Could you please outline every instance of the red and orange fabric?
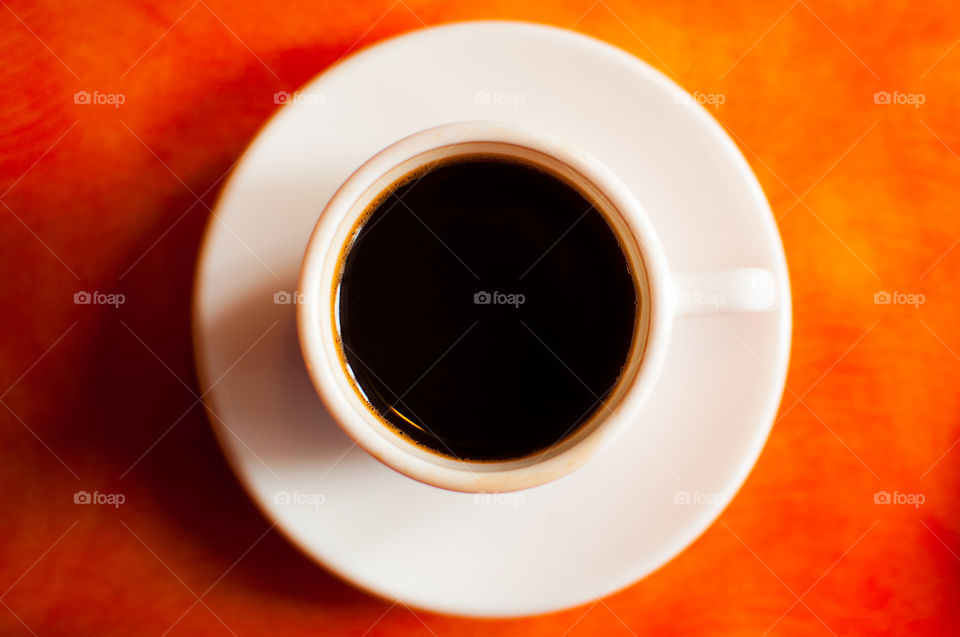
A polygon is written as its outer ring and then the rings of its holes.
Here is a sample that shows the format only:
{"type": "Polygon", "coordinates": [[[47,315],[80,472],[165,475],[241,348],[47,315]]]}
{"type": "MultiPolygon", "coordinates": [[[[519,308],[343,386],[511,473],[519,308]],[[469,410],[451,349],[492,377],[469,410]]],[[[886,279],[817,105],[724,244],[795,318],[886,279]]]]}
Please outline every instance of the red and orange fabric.
{"type": "Polygon", "coordinates": [[[960,355],[958,277],[960,270],[960,15],[952,3],[774,2],[633,3],[626,0],[498,1],[368,0],[344,3],[181,0],[117,3],[4,0],[0,13],[0,494],[0,635],[428,634],[487,635],[681,634],[686,635],[954,635],[960,626],[960,355]],[[362,594],[311,563],[279,536],[248,501],[220,454],[197,399],[187,314],[199,238],[226,172],[274,109],[273,93],[293,90],[342,56],[393,34],[442,22],[479,18],[530,20],[568,27],[611,42],[641,57],[694,91],[726,97],[715,113],[743,150],[765,188],[783,235],[794,291],[795,332],[788,387],[776,426],[753,474],[719,521],[670,565],[605,601],[542,617],[505,621],[473,621],[408,610],[362,594]],[[125,494],[122,507],[76,507],[72,495],[80,490],[125,494]],[[121,309],[72,303],[78,290],[124,293],[121,309]],[[90,106],[73,99],[80,92],[123,95],[123,104],[90,106]],[[875,504],[876,493],[923,496],[923,504],[875,504]],[[874,302],[881,291],[900,294],[890,303],[874,302]]]}

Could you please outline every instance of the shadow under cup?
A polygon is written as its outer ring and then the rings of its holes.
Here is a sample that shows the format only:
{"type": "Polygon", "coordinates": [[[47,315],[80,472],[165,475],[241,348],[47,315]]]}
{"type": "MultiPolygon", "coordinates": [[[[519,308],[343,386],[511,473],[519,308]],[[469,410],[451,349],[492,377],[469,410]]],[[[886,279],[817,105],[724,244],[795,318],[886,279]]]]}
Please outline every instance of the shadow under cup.
{"type": "MultiPolygon", "coordinates": [[[[630,390],[642,362],[649,333],[651,295],[643,253],[624,216],[599,185],[568,163],[542,150],[505,142],[474,141],[441,146],[419,153],[395,164],[361,190],[342,216],[330,242],[320,283],[320,320],[330,320],[336,359],[329,361],[339,389],[368,429],[390,444],[433,464],[484,473],[525,468],[589,444],[630,390]],[[434,410],[410,407],[412,393],[447,397],[463,388],[457,385],[491,378],[478,373],[457,379],[449,374],[454,356],[470,357],[470,343],[490,324],[496,294],[517,296],[516,288],[499,292],[484,272],[474,273],[468,264],[470,247],[451,238],[441,222],[422,218],[404,201],[442,170],[478,162],[485,162],[532,173],[521,177],[549,182],[586,202],[585,211],[570,224],[543,232],[547,258],[564,259],[563,248],[590,219],[606,227],[618,260],[624,264],[634,293],[630,331],[619,354],[621,358],[612,383],[592,388],[559,352],[573,351],[550,338],[552,329],[518,319],[517,333],[544,357],[556,382],[552,403],[544,391],[534,395],[529,386],[514,389],[528,395],[529,411],[506,414],[484,413],[475,401],[450,397],[443,409],[434,410]],[[446,318],[459,320],[457,331],[444,335],[442,325],[430,326],[434,312],[408,312],[418,302],[405,297],[397,285],[383,284],[388,298],[378,304],[353,301],[354,280],[367,262],[371,267],[365,276],[368,283],[396,274],[398,258],[405,264],[420,259],[422,267],[435,266],[423,250],[404,244],[400,216],[413,216],[407,221],[448,260],[442,279],[457,275],[467,279],[446,318]],[[589,408],[576,420],[544,422],[548,407],[568,399],[575,391],[583,394],[589,408]],[[450,432],[461,425],[476,436],[500,439],[487,445],[458,444],[450,432]],[[410,363],[403,382],[384,382],[380,376],[389,376],[390,357],[410,363]],[[517,444],[502,444],[505,428],[513,427],[517,444]],[[367,350],[355,336],[365,322],[367,350]],[[380,223],[381,244],[370,239],[380,223]],[[389,244],[391,222],[400,230],[389,244]],[[436,414],[447,414],[448,422],[438,423],[436,414]],[[542,431],[539,438],[524,435],[531,430],[542,431]],[[433,346],[417,351],[423,339],[433,346]],[[464,292],[471,283],[469,300],[464,292]],[[591,208],[596,214],[583,218],[591,208]]],[[[590,310],[590,298],[576,298],[569,307],[583,307],[600,319],[599,328],[578,335],[575,350],[588,348],[605,338],[600,310],[590,310]]],[[[501,376],[521,373],[505,355],[502,367],[493,370],[501,376]]],[[[495,177],[488,184],[492,192],[502,185],[495,177]]],[[[477,343],[472,353],[483,357],[485,348],[477,343]]],[[[513,392],[512,383],[504,382],[497,386],[513,392]]],[[[457,210],[449,214],[455,225],[457,210]]]]}

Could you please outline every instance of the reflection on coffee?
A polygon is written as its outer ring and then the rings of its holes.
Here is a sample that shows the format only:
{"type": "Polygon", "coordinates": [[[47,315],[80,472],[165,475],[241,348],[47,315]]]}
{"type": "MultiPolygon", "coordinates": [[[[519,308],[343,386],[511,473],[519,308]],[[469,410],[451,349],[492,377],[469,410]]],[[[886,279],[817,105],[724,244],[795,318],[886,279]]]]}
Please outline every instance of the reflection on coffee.
{"type": "Polygon", "coordinates": [[[602,404],[625,371],[637,323],[638,293],[629,261],[604,215],[575,187],[538,166],[494,155],[475,155],[433,163],[398,181],[367,209],[342,257],[335,312],[344,361],[369,407],[398,432],[435,453],[466,460],[488,461],[518,458],[545,450],[564,439],[606,407],[602,404]]]}

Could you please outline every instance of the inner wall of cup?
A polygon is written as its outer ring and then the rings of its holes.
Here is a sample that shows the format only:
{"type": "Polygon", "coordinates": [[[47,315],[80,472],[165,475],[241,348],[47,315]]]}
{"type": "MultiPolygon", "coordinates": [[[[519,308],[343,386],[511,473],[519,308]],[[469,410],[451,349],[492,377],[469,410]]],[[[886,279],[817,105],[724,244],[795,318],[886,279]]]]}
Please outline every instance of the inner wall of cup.
{"type": "Polygon", "coordinates": [[[334,374],[357,414],[382,437],[404,451],[438,465],[460,469],[467,463],[471,471],[500,471],[524,467],[548,459],[572,449],[594,433],[608,418],[629,391],[636,378],[649,336],[650,322],[650,287],[643,253],[624,213],[618,209],[599,186],[568,164],[552,156],[531,148],[502,142],[468,142],[431,149],[407,159],[386,172],[365,189],[346,213],[334,237],[326,271],[322,285],[331,285],[330,321],[333,326],[334,347],[339,368],[334,374]],[[606,399],[586,422],[580,424],[577,429],[547,451],[540,451],[521,458],[496,461],[462,461],[439,453],[404,437],[370,405],[347,363],[342,344],[338,310],[340,282],[344,261],[367,216],[379,205],[379,199],[438,164],[476,155],[497,156],[533,165],[569,184],[585,195],[604,216],[617,237],[633,272],[638,297],[637,322],[624,373],[606,399]]]}

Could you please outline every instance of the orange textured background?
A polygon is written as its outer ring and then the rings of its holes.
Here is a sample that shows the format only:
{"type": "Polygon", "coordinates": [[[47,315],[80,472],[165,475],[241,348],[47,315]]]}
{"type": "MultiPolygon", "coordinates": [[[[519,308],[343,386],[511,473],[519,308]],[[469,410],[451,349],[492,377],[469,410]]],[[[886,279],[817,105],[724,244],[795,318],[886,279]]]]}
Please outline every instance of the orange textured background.
{"type": "Polygon", "coordinates": [[[960,629],[960,392],[958,276],[960,272],[960,15],[952,2],[797,1],[637,3],[624,0],[500,1],[363,0],[350,3],[177,0],[122,3],[31,1],[0,2],[0,497],[0,635],[261,635],[338,634],[535,635],[637,634],[740,635],[956,634],[960,629]],[[256,511],[234,480],[190,391],[196,389],[187,313],[199,238],[224,175],[274,109],[273,92],[294,89],[347,53],[393,34],[436,23],[475,18],[523,19],[569,27],[616,44],[656,66],[692,92],[723,94],[726,103],[713,111],[741,147],[763,184],[783,234],[794,290],[795,332],[787,392],[769,443],[744,488],[719,520],[683,554],[649,578],[598,603],[538,618],[506,621],[469,621],[391,606],[345,585],[298,554],[256,511]],[[128,301],[120,310],[71,303],[76,290],[121,291],[128,301]],[[75,506],[71,496],[79,489],[126,494],[123,507],[75,506]],[[77,90],[125,94],[121,108],[73,104],[77,90]],[[879,290],[925,295],[921,306],[874,304],[879,290]],[[924,95],[923,106],[873,103],[878,90],[924,95]],[[879,490],[925,496],[922,506],[873,504],[879,490]]]}

